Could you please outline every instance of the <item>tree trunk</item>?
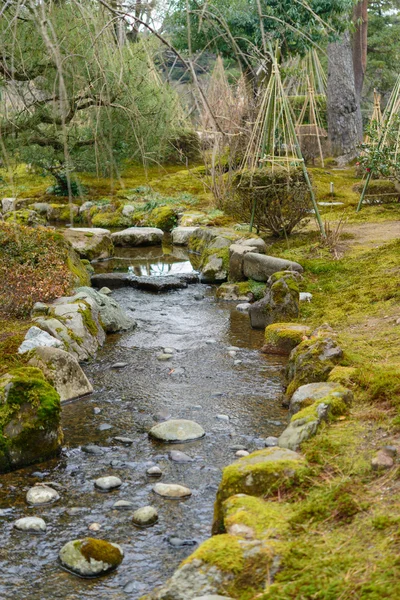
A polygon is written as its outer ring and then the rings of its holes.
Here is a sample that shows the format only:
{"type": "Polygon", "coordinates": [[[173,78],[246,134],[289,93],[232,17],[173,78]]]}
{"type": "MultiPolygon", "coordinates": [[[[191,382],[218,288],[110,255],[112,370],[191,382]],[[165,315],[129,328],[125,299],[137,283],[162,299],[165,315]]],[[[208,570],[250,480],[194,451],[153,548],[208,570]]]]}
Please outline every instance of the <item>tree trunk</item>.
{"type": "Polygon", "coordinates": [[[353,21],[356,28],[353,37],[353,61],[355,81],[355,88],[357,96],[361,101],[362,91],[367,61],[367,43],[368,21],[368,0],[360,0],[353,10],[353,21]]]}
{"type": "Polygon", "coordinates": [[[357,155],[357,145],[359,141],[359,132],[361,112],[355,89],[355,85],[351,43],[349,32],[345,32],[341,40],[328,45],[328,71],[327,104],[329,139],[333,156],[341,157],[343,163],[350,161],[357,155]]]}

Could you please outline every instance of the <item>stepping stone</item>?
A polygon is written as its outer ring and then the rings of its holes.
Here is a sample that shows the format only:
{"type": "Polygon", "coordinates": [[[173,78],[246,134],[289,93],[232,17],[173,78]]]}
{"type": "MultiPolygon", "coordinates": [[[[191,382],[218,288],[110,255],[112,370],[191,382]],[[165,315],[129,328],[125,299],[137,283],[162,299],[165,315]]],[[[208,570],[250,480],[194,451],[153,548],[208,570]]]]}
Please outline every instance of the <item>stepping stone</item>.
{"type": "Polygon", "coordinates": [[[161,496],[166,498],[175,499],[186,498],[192,495],[191,490],[187,487],[176,484],[157,483],[153,488],[153,491],[157,494],[161,496]]]}
{"type": "Polygon", "coordinates": [[[158,440],[171,443],[178,442],[192,441],[204,437],[205,433],[203,429],[200,425],[193,421],[181,419],[170,420],[152,427],[149,433],[150,436],[158,440]]]}
{"type": "Polygon", "coordinates": [[[123,484],[122,483],[121,479],[115,476],[106,476],[96,479],[95,483],[95,487],[101,490],[102,491],[110,491],[119,487],[123,484]]]}
{"type": "Polygon", "coordinates": [[[155,524],[158,520],[158,512],[154,507],[150,506],[145,506],[135,511],[132,518],[133,523],[137,526],[142,528],[149,527],[155,524]]]}
{"type": "Polygon", "coordinates": [[[35,517],[25,517],[19,519],[14,523],[14,527],[20,531],[33,532],[46,532],[46,525],[45,521],[41,518],[35,517]]]}
{"type": "Polygon", "coordinates": [[[36,485],[36,486],[28,490],[26,497],[27,504],[36,505],[42,505],[52,503],[60,499],[60,497],[57,491],[45,485],[36,485]]]}
{"type": "Polygon", "coordinates": [[[179,451],[171,451],[169,454],[170,459],[175,462],[185,463],[192,462],[193,462],[193,458],[190,457],[190,456],[183,452],[179,451]]]}

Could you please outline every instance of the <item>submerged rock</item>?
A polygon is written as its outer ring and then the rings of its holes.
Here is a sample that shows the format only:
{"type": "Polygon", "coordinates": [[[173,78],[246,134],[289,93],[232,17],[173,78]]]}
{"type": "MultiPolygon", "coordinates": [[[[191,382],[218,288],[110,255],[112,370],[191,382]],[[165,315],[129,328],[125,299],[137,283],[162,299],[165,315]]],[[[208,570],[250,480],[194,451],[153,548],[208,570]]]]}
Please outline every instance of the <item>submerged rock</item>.
{"type": "Polygon", "coordinates": [[[102,540],[90,538],[84,538],[71,541],[64,545],[59,554],[59,558],[63,566],[74,573],[83,577],[93,577],[101,575],[110,571],[116,568],[121,564],[124,554],[122,549],[119,545],[102,540]]]}
{"type": "Polygon", "coordinates": [[[35,517],[25,517],[20,519],[19,519],[14,523],[14,527],[20,531],[37,532],[46,532],[46,525],[45,521],[41,518],[35,517]]]}
{"type": "Polygon", "coordinates": [[[39,484],[29,489],[26,495],[26,499],[27,503],[35,506],[39,505],[48,504],[58,501],[60,497],[57,491],[50,487],[43,484],[39,484]]]}
{"type": "Polygon", "coordinates": [[[130,501],[124,500],[119,500],[113,504],[113,508],[119,510],[128,510],[133,508],[134,507],[134,503],[130,501]]]}
{"type": "Polygon", "coordinates": [[[162,471],[159,466],[154,466],[149,468],[148,468],[146,472],[149,477],[157,477],[157,478],[162,476],[162,471]]]}
{"type": "Polygon", "coordinates": [[[193,458],[186,454],[186,453],[180,451],[176,451],[172,450],[169,454],[170,459],[175,462],[185,463],[192,462],[193,462],[193,458]]]}
{"type": "Polygon", "coordinates": [[[185,498],[191,496],[192,494],[191,490],[187,487],[176,484],[158,483],[153,487],[153,490],[156,494],[167,498],[176,499],[185,498]]]}
{"type": "Polygon", "coordinates": [[[150,506],[145,506],[135,511],[132,518],[134,524],[139,527],[148,527],[154,525],[158,520],[158,512],[154,507],[150,506]]]}
{"type": "Polygon", "coordinates": [[[171,443],[178,442],[184,442],[199,439],[204,437],[205,433],[203,429],[200,425],[193,421],[181,419],[176,420],[170,420],[156,425],[150,429],[149,434],[152,437],[158,440],[171,443]]]}

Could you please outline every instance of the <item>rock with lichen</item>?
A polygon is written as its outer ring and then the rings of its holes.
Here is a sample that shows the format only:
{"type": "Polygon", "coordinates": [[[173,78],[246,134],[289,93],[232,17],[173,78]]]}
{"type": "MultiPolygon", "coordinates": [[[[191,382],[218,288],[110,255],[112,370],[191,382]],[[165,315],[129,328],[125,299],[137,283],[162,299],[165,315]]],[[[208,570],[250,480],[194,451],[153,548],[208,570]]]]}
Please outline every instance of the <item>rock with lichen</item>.
{"type": "Polygon", "coordinates": [[[122,562],[124,555],[122,548],[117,544],[93,538],[85,538],[71,541],[64,545],[59,552],[59,559],[64,567],[73,573],[83,577],[95,577],[106,573],[117,568],[122,562]]]}
{"type": "Polygon", "coordinates": [[[63,231],[64,238],[68,241],[81,258],[90,260],[97,259],[103,259],[111,257],[114,253],[114,248],[110,231],[102,228],[68,228],[63,231]]]}
{"type": "Polygon", "coordinates": [[[251,326],[256,329],[263,329],[272,323],[290,321],[299,316],[299,289],[296,275],[284,271],[269,278],[268,283],[264,297],[260,300],[254,303],[249,310],[249,314],[251,326]]]}
{"type": "Polygon", "coordinates": [[[261,352],[270,354],[285,355],[289,355],[294,348],[310,335],[311,330],[308,326],[297,323],[273,323],[266,327],[265,332],[265,342],[261,352]]]}
{"type": "Polygon", "coordinates": [[[14,369],[0,378],[0,472],[6,472],[49,459],[55,456],[60,452],[63,439],[63,435],[60,422],[61,412],[60,398],[58,393],[45,379],[41,369],[30,367],[14,369]]]}

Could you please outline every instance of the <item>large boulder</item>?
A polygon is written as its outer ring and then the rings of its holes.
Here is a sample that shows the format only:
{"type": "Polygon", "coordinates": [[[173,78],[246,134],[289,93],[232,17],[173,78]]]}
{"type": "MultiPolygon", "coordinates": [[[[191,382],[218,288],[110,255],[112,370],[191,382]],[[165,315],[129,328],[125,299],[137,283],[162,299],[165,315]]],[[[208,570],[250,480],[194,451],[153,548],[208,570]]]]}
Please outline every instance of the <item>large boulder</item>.
{"type": "Polygon", "coordinates": [[[299,316],[299,288],[295,277],[291,273],[283,272],[274,274],[268,281],[268,285],[264,297],[252,305],[249,310],[249,314],[251,326],[256,329],[264,329],[266,326],[276,322],[289,321],[299,316]]]}
{"type": "Polygon", "coordinates": [[[61,409],[60,398],[57,392],[45,379],[43,374],[38,368],[27,367],[14,370],[0,378],[0,472],[5,472],[48,459],[53,457],[59,453],[63,440],[63,435],[60,423],[61,409]]]}
{"type": "Polygon", "coordinates": [[[142,246],[161,245],[164,233],[161,229],[149,227],[131,227],[112,234],[112,240],[115,246],[131,247],[142,246]]]}
{"type": "Polygon", "coordinates": [[[342,358],[343,352],[336,340],[328,335],[315,336],[301,342],[290,354],[286,372],[286,376],[288,384],[286,394],[289,399],[300,386],[310,383],[327,381],[330,373],[334,367],[342,358]]]}
{"type": "Polygon", "coordinates": [[[114,299],[108,295],[98,292],[92,288],[86,287],[78,287],[76,297],[86,299],[90,298],[95,302],[99,312],[101,324],[106,333],[115,333],[121,331],[126,331],[136,326],[135,321],[128,316],[114,299]]]}
{"type": "Polygon", "coordinates": [[[31,350],[41,347],[64,348],[63,342],[44,331],[36,326],[32,326],[28,331],[25,336],[24,340],[18,349],[18,353],[22,354],[31,350]]]}
{"type": "Polygon", "coordinates": [[[262,352],[270,354],[285,355],[289,355],[293,349],[311,334],[311,330],[308,326],[297,323],[274,323],[267,326],[265,330],[265,343],[262,349],[262,352]]]}
{"type": "Polygon", "coordinates": [[[93,392],[93,388],[80,366],[76,358],[69,353],[58,348],[50,347],[38,347],[33,352],[33,354],[29,361],[29,365],[40,368],[46,379],[56,390],[60,397],[61,402],[68,401],[93,392]]]}
{"type": "Polygon", "coordinates": [[[339,384],[332,384],[322,382],[301,386],[293,395],[290,404],[290,408],[293,415],[288,426],[279,437],[278,444],[281,448],[286,448],[294,451],[299,449],[302,443],[317,433],[320,424],[324,421],[330,421],[348,413],[353,397],[352,392],[339,384]]]}
{"type": "Polygon", "coordinates": [[[63,234],[66,240],[71,244],[73,248],[79,255],[82,258],[90,260],[97,259],[104,259],[113,255],[114,249],[110,230],[99,228],[68,228],[63,231],[63,234]]]}
{"type": "Polygon", "coordinates": [[[301,273],[303,271],[303,267],[298,263],[274,257],[256,253],[248,253],[244,256],[243,263],[243,269],[245,277],[258,281],[267,281],[272,274],[287,270],[301,273]]]}
{"type": "Polygon", "coordinates": [[[304,468],[305,464],[304,458],[298,454],[287,449],[273,447],[258,451],[240,459],[227,467],[223,470],[222,479],[218,491],[214,509],[213,534],[224,532],[223,504],[229,497],[241,493],[261,497],[265,497],[293,482],[298,472],[304,468]]]}
{"type": "Polygon", "coordinates": [[[172,241],[174,245],[180,245],[184,246],[188,245],[191,236],[199,227],[185,227],[179,226],[172,230],[172,241]]]}
{"type": "Polygon", "coordinates": [[[210,254],[201,269],[201,274],[200,279],[202,283],[221,283],[227,280],[228,274],[228,267],[225,260],[223,256],[216,254],[210,254]]]}
{"type": "Polygon", "coordinates": [[[71,541],[63,546],[59,553],[59,558],[62,565],[71,572],[83,577],[93,577],[105,574],[118,567],[122,562],[124,555],[122,548],[117,544],[93,538],[85,538],[71,541]]]}

